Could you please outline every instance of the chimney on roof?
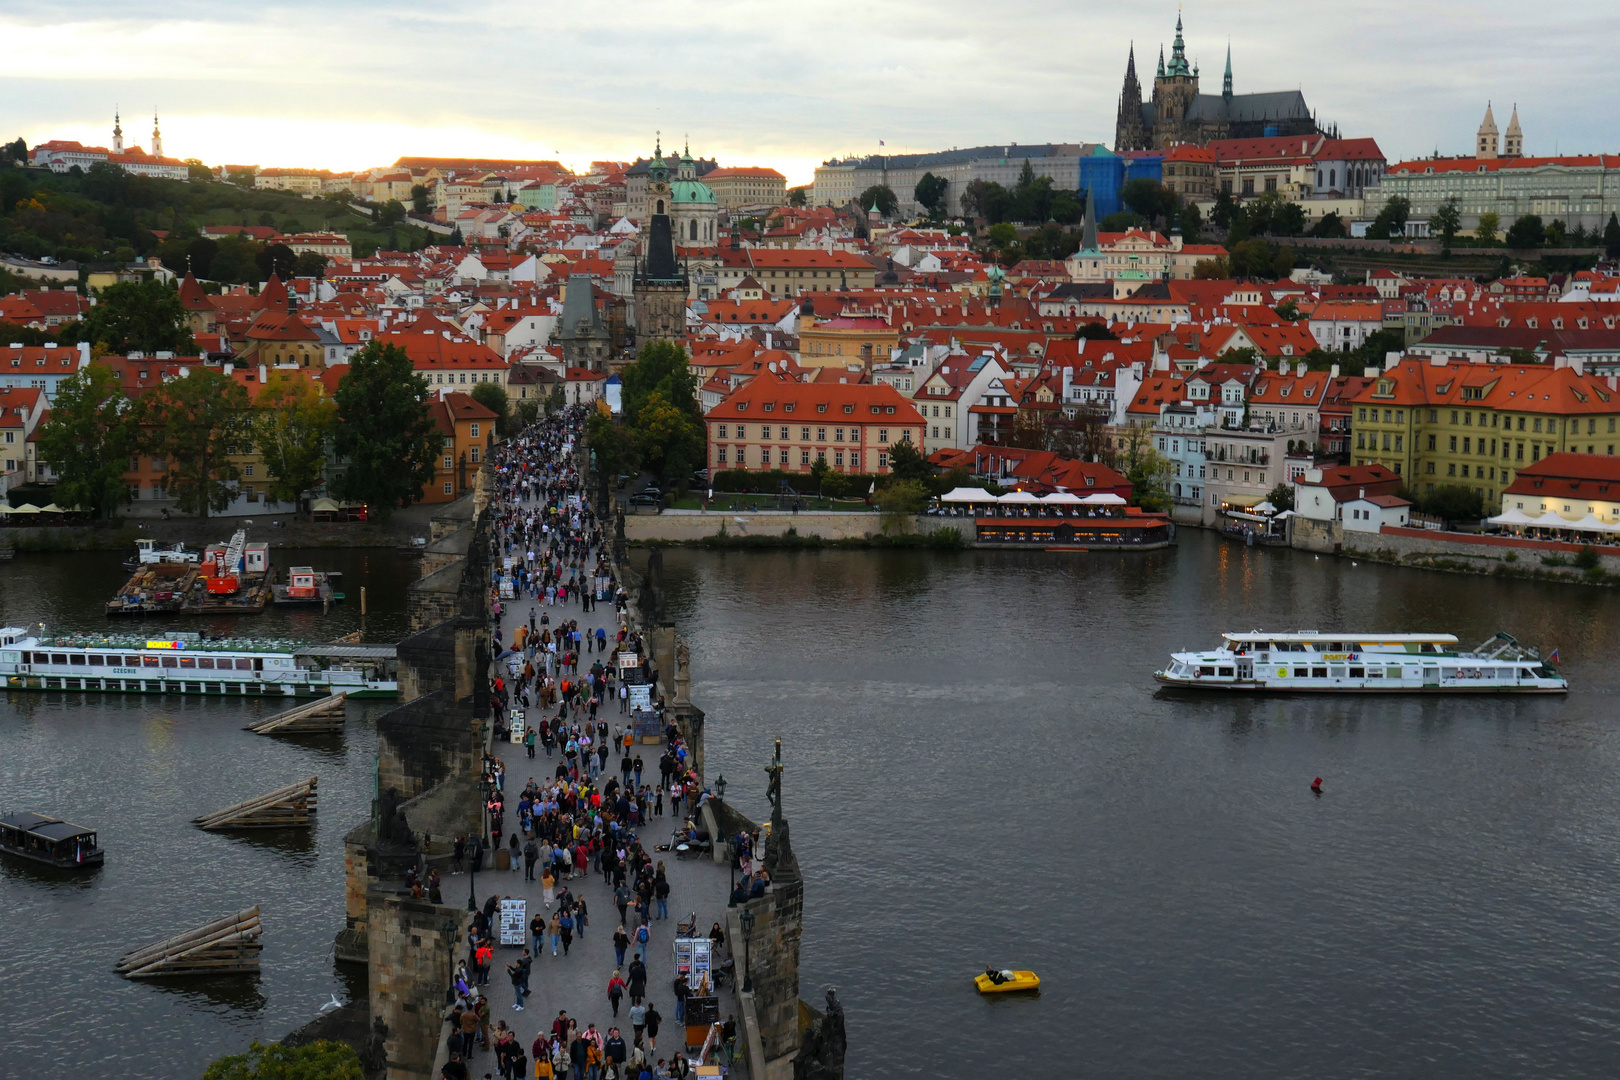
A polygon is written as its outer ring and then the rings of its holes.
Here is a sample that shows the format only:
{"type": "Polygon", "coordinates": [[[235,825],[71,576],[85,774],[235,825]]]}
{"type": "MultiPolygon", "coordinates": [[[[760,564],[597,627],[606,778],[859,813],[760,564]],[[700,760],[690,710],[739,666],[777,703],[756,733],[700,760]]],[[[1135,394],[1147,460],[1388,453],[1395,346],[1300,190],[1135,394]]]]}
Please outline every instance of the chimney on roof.
{"type": "Polygon", "coordinates": [[[1358,498],[1363,499],[1366,497],[1365,489],[1364,487],[1359,489],[1358,498]]]}

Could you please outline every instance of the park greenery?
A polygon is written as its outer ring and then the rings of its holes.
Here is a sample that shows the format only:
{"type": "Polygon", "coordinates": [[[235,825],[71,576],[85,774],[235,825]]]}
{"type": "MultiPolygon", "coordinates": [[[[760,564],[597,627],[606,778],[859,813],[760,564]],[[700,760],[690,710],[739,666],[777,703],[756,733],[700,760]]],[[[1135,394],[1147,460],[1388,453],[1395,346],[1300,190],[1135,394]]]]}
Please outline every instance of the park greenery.
{"type": "MultiPolygon", "coordinates": [[[[168,180],[137,176],[105,162],[61,174],[17,167],[17,140],[0,157],[0,250],[35,259],[45,258],[89,264],[124,264],[154,255],[178,275],[192,269],[198,276],[230,284],[263,281],[268,275],[266,245],[247,236],[215,241],[198,235],[201,226],[268,226],[281,232],[334,231],[347,234],[358,255],[370,255],[380,248],[415,250],[430,243],[430,235],[393,216],[390,207],[375,209],[353,202],[347,191],[309,200],[296,193],[252,189],[238,182],[216,182],[205,168],[194,168],[192,180],[168,180]]],[[[323,256],[293,256],[298,272],[313,273],[325,265],[323,256]]]]}

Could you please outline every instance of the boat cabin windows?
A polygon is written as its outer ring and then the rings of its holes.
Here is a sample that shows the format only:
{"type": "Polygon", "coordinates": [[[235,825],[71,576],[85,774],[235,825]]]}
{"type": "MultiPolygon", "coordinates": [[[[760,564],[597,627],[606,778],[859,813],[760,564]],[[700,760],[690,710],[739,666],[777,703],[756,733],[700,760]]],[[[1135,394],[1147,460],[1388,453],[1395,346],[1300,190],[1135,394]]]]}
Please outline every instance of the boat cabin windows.
{"type": "Polygon", "coordinates": [[[1225,666],[1219,668],[1219,675],[1225,677],[1230,677],[1234,675],[1234,667],[1223,667],[1225,666]]]}
{"type": "Polygon", "coordinates": [[[89,666],[106,666],[106,657],[102,654],[88,654],[87,661],[89,666]]]}
{"type": "Polygon", "coordinates": [[[156,656],[145,656],[140,658],[140,665],[145,668],[152,669],[157,669],[160,665],[160,658],[156,656]]]}
{"type": "Polygon", "coordinates": [[[69,654],[69,662],[71,666],[86,666],[86,657],[83,653],[69,654]]]}
{"type": "Polygon", "coordinates": [[[182,656],[177,658],[181,669],[196,670],[197,666],[197,658],[193,656],[182,656]]]}
{"type": "Polygon", "coordinates": [[[1310,669],[1312,678],[1328,678],[1328,669],[1325,667],[1314,667],[1310,669]]]}
{"type": "Polygon", "coordinates": [[[1426,642],[1421,644],[1419,652],[1423,654],[1438,654],[1440,651],[1435,644],[1426,642]]]}
{"type": "Polygon", "coordinates": [[[133,668],[140,667],[143,659],[139,656],[135,656],[125,655],[123,666],[133,668]]]}

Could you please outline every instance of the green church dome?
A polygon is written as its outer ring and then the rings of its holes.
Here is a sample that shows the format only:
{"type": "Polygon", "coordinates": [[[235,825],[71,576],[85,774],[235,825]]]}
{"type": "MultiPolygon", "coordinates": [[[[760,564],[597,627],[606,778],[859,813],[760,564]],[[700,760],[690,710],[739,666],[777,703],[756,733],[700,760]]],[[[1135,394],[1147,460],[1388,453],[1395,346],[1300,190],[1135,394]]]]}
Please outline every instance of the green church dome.
{"type": "Polygon", "coordinates": [[[713,204],[717,202],[715,194],[706,184],[696,180],[677,179],[670,182],[671,201],[675,203],[704,203],[713,204]]]}

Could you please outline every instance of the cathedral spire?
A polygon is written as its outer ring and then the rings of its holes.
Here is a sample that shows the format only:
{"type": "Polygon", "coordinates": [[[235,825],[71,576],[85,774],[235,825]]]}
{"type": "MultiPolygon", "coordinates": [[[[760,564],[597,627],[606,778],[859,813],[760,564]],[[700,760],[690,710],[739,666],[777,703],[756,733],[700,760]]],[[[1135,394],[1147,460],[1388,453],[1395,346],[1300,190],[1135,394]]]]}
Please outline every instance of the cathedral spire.
{"type": "Polygon", "coordinates": [[[1222,94],[1224,98],[1230,99],[1233,95],[1233,79],[1230,43],[1227,49],[1225,70],[1222,94]]]}
{"type": "Polygon", "coordinates": [[[1127,70],[1126,76],[1127,80],[1134,79],[1136,75],[1134,56],[1134,41],[1132,41],[1130,47],[1127,70]]]}
{"type": "Polygon", "coordinates": [[[1182,21],[1179,11],[1168,72],[1172,76],[1186,76],[1192,74],[1186,58],[1182,21]]]}
{"type": "Polygon", "coordinates": [[[1476,147],[1476,157],[1480,159],[1496,159],[1499,154],[1499,132],[1495,122],[1491,103],[1488,102],[1486,114],[1477,132],[1476,147]]]}
{"type": "Polygon", "coordinates": [[[1158,64],[1157,77],[1161,78],[1165,77],[1166,72],[1163,46],[1161,42],[1158,64]]]}
{"type": "Polygon", "coordinates": [[[1518,117],[1515,102],[1509,124],[1504,134],[1502,156],[1508,158],[1518,158],[1523,156],[1523,136],[1518,117]]]}

